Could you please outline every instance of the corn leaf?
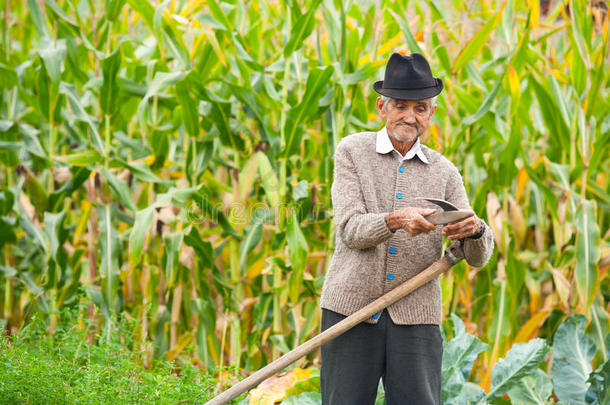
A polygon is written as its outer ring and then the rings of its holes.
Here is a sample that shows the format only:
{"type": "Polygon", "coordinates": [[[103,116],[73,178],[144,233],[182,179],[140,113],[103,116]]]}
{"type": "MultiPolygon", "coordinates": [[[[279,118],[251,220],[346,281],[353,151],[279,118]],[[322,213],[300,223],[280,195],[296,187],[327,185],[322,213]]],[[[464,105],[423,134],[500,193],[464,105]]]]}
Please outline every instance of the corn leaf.
{"type": "Polygon", "coordinates": [[[313,0],[311,4],[310,4],[306,13],[300,16],[291,29],[290,37],[284,49],[284,56],[286,58],[292,54],[303,45],[305,39],[310,35],[314,28],[315,24],[315,14],[319,5],[322,0],[313,0]]]}
{"type": "Polygon", "coordinates": [[[60,85],[60,92],[66,96],[73,111],[78,119],[86,123],[90,128],[92,136],[92,144],[95,148],[102,156],[106,157],[106,153],[105,146],[98,131],[98,128],[92,117],[87,113],[81,103],[76,89],[73,85],[63,82],[60,85]]]}
{"type": "Polygon", "coordinates": [[[595,219],[595,207],[593,202],[585,200],[581,202],[575,214],[575,223],[577,231],[576,240],[576,250],[577,260],[575,272],[579,298],[583,308],[588,308],[592,305],[597,289],[598,277],[597,264],[599,257],[599,252],[598,248],[599,244],[600,230],[595,219]]]}
{"type": "Polygon", "coordinates": [[[59,156],[54,156],[54,159],[61,162],[74,166],[83,167],[90,165],[95,165],[103,162],[103,157],[98,151],[94,150],[89,150],[87,151],[77,152],[69,155],[59,156]]]}
{"type": "Polygon", "coordinates": [[[137,212],[135,217],[135,221],[129,236],[129,263],[131,268],[135,268],[141,259],[141,255],[144,244],[147,239],[149,230],[152,224],[154,206],[151,206],[137,212]]]}
{"type": "Polygon", "coordinates": [[[131,195],[131,191],[125,182],[117,177],[104,167],[101,168],[101,172],[108,182],[113,193],[115,197],[126,208],[133,212],[137,212],[137,208],[134,203],[131,195]]]}
{"type": "Polygon", "coordinates": [[[425,55],[424,51],[420,47],[414,37],[409,27],[408,22],[393,10],[389,9],[389,11],[392,15],[400,27],[402,31],[411,52],[412,53],[419,53],[425,55]]]}
{"type": "Polygon", "coordinates": [[[316,68],[310,71],[307,81],[306,90],[302,100],[295,106],[289,112],[284,131],[286,148],[285,155],[290,156],[296,154],[299,145],[303,136],[303,132],[301,125],[308,118],[317,111],[320,98],[323,96],[325,88],[333,72],[333,68],[329,66],[325,69],[316,68]]]}
{"type": "Polygon", "coordinates": [[[102,62],[103,84],[100,91],[100,106],[105,114],[112,115],[119,109],[120,103],[118,102],[119,88],[116,78],[121,64],[121,44],[120,42],[116,49],[107,57],[102,62]]]}
{"type": "Polygon", "coordinates": [[[34,25],[40,37],[50,37],[48,26],[37,1],[38,0],[27,0],[27,4],[29,9],[31,18],[33,19],[34,25]]]}
{"type": "Polygon", "coordinates": [[[489,37],[490,36],[500,20],[507,2],[505,0],[499,11],[481,27],[478,32],[474,35],[460,52],[457,57],[453,65],[452,70],[453,74],[460,71],[465,64],[474,58],[474,57],[485,45],[489,37]]]}

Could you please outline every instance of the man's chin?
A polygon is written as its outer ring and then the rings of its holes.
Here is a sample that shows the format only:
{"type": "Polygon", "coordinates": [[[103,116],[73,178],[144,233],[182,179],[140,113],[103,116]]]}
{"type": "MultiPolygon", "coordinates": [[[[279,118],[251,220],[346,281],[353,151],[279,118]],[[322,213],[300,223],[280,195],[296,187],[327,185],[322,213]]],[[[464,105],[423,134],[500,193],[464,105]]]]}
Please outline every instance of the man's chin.
{"type": "Polygon", "coordinates": [[[416,141],[419,137],[419,136],[418,132],[414,134],[394,134],[392,137],[394,140],[403,143],[408,143],[416,141]]]}

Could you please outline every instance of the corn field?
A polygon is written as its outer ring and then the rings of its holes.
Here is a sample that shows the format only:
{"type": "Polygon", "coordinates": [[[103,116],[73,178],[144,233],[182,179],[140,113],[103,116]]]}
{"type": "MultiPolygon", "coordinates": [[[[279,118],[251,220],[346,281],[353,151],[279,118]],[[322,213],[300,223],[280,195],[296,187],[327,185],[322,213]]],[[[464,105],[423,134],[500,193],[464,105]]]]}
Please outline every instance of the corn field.
{"type": "MultiPolygon", "coordinates": [[[[424,143],[444,154],[460,168],[474,210],[493,228],[497,247],[490,263],[480,270],[461,263],[442,279],[444,317],[458,314],[467,330],[489,343],[490,349],[477,360],[473,373],[484,389],[491,386],[491,368],[514,343],[552,336],[560,323],[573,313],[587,316],[587,333],[597,344],[596,362],[605,362],[610,306],[610,110],[607,3],[602,1],[434,0],[421,1],[261,0],[3,0],[0,65],[0,327],[15,333],[36,313],[48,318],[52,335],[61,309],[81,306],[81,328],[90,328],[89,343],[116,338],[120,321],[136,324],[135,348],[150,358],[186,358],[208,371],[231,365],[250,373],[318,333],[320,321],[318,299],[335,238],[330,192],[334,149],[341,138],[353,132],[381,129],[372,83],[383,78],[383,67],[392,52],[424,54],[446,86],[424,143]]],[[[307,365],[319,361],[315,352],[298,364],[307,365]]]]}

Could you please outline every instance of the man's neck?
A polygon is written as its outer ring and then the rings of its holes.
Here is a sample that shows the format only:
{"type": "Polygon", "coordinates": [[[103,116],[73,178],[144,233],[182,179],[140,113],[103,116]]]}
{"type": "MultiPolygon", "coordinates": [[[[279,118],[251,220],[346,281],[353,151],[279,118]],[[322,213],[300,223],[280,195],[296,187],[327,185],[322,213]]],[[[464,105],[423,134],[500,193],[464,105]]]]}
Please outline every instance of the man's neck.
{"type": "Polygon", "coordinates": [[[416,138],[412,141],[408,142],[401,142],[397,141],[391,137],[390,136],[390,141],[391,141],[394,148],[396,150],[403,156],[406,156],[407,152],[411,149],[416,142],[417,142],[418,138],[416,138]]]}

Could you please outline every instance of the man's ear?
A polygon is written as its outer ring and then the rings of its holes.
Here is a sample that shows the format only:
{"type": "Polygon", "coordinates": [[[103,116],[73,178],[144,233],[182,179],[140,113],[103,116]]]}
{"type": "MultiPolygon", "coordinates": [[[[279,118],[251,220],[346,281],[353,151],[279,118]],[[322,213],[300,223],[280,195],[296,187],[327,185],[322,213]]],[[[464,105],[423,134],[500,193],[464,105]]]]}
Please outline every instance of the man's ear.
{"type": "Polygon", "coordinates": [[[436,110],[437,106],[438,105],[434,105],[431,110],[430,117],[431,118],[434,114],[436,110]]]}
{"type": "Polygon", "coordinates": [[[381,97],[378,97],[376,101],[376,103],[377,111],[380,117],[384,120],[386,119],[386,113],[383,106],[383,101],[382,103],[381,97]]]}

